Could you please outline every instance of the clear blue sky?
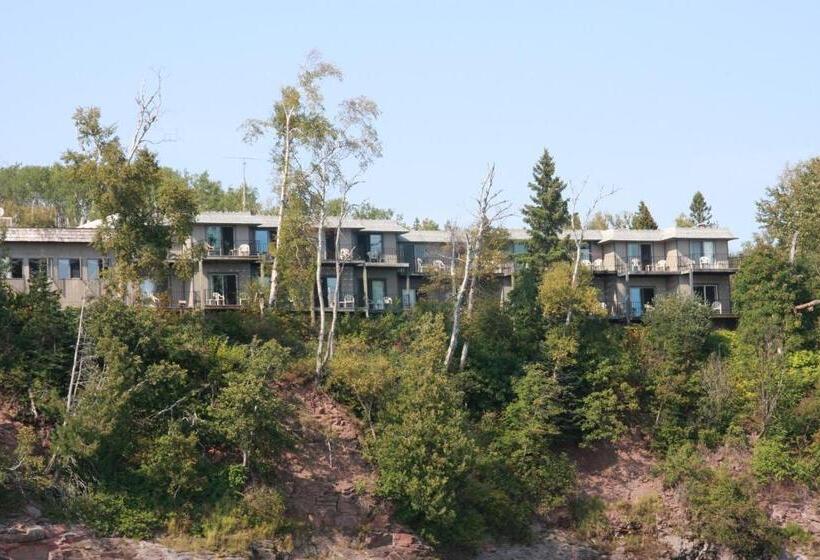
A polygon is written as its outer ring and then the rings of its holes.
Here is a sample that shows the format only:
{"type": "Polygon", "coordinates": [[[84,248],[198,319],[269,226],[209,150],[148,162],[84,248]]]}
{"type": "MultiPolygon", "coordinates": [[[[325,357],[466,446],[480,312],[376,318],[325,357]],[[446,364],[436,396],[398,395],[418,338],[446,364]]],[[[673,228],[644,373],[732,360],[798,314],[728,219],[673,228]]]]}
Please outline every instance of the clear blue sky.
{"type": "MultiPolygon", "coordinates": [[[[747,240],[755,230],[754,203],[788,163],[820,153],[820,35],[816,32],[820,3],[728,2],[360,2],[132,2],[52,2],[5,2],[0,30],[0,164],[54,162],[75,140],[70,116],[78,105],[100,105],[105,119],[119,123],[124,134],[131,130],[134,92],[155,68],[164,74],[165,113],[158,132],[176,140],[158,146],[162,164],[192,171],[207,170],[226,185],[240,182],[241,164],[225,156],[267,157],[267,146],[244,146],[238,128],[245,118],[266,115],[281,84],[292,81],[307,52],[315,47],[345,71],[346,79],[335,94],[365,94],[377,101],[383,112],[379,125],[385,152],[358,189],[358,198],[401,211],[407,217],[468,220],[471,197],[489,161],[497,163],[497,182],[518,209],[525,201],[532,166],[544,146],[554,154],[561,177],[592,192],[602,184],[620,189],[605,205],[609,211],[632,209],[644,198],[660,223],[669,226],[697,188],[704,192],[719,221],[747,240]]],[[[270,168],[263,160],[248,164],[248,179],[265,194],[270,193],[270,168]]]]}

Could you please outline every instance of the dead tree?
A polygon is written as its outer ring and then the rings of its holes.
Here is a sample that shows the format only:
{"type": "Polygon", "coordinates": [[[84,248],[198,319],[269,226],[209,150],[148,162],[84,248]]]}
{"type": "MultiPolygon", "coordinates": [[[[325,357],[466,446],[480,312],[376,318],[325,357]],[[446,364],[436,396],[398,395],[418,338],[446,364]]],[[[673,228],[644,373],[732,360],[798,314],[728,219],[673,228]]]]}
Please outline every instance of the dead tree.
{"type": "MultiPolygon", "coordinates": [[[[510,205],[504,200],[500,199],[500,191],[495,190],[493,184],[495,167],[491,165],[482,183],[476,200],[477,208],[472,234],[467,234],[467,255],[465,259],[464,275],[454,303],[453,320],[453,326],[444,365],[448,369],[453,357],[460,333],[462,312],[460,308],[464,305],[465,295],[467,301],[466,314],[468,318],[472,313],[478,275],[486,236],[490,229],[507,215],[510,205]]],[[[458,368],[462,370],[465,366],[470,344],[464,340],[458,368]]]]}
{"type": "MultiPolygon", "coordinates": [[[[574,252],[571,282],[571,287],[573,290],[577,287],[581,256],[581,252],[586,225],[595,212],[597,207],[603,199],[613,195],[617,190],[613,188],[606,189],[602,186],[585,213],[583,219],[581,219],[578,212],[579,202],[584,189],[583,186],[576,192],[575,191],[570,199],[570,214],[572,222],[570,229],[570,236],[574,246],[574,252]]],[[[572,317],[572,308],[571,305],[567,311],[565,322],[567,326],[571,323],[572,317]]]]}

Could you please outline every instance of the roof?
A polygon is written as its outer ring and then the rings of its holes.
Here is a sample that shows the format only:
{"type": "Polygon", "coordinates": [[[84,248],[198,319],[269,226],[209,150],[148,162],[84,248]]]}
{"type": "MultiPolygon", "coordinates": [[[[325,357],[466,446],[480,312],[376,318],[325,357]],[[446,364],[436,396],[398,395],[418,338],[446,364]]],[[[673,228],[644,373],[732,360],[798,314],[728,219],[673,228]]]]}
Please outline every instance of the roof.
{"type": "MultiPolygon", "coordinates": [[[[391,232],[400,233],[407,232],[408,228],[404,227],[395,220],[383,219],[367,219],[343,218],[342,223],[342,229],[355,229],[364,232],[391,232]]],[[[325,226],[335,228],[339,220],[339,216],[328,216],[325,220],[325,226]]]]}
{"type": "Polygon", "coordinates": [[[449,243],[451,240],[451,232],[444,230],[410,230],[400,236],[400,241],[423,243],[449,243]]]}
{"type": "Polygon", "coordinates": [[[263,227],[278,227],[278,217],[269,215],[253,214],[249,212],[232,212],[210,211],[198,214],[195,220],[196,223],[201,224],[232,225],[238,224],[255,225],[263,227]]]}
{"type": "Polygon", "coordinates": [[[96,233],[93,229],[71,228],[7,228],[5,236],[5,242],[47,242],[70,243],[80,243],[89,244],[94,240],[96,233]]]}
{"type": "Polygon", "coordinates": [[[601,236],[599,243],[604,243],[616,241],[665,241],[675,239],[690,239],[731,240],[738,239],[728,229],[722,228],[691,228],[671,227],[669,228],[654,230],[640,230],[618,229],[600,230],[601,236]]]}

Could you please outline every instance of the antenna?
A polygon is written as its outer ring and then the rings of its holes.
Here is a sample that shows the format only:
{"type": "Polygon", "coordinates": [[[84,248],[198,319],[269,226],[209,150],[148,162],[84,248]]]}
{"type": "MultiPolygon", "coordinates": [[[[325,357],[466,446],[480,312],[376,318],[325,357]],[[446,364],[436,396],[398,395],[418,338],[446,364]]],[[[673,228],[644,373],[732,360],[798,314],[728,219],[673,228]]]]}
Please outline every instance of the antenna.
{"type": "Polygon", "coordinates": [[[246,174],[246,166],[248,160],[262,160],[263,158],[252,157],[238,156],[225,156],[226,159],[233,159],[242,161],[242,173],[241,196],[241,207],[243,212],[247,211],[246,210],[246,193],[247,189],[246,174]]]}

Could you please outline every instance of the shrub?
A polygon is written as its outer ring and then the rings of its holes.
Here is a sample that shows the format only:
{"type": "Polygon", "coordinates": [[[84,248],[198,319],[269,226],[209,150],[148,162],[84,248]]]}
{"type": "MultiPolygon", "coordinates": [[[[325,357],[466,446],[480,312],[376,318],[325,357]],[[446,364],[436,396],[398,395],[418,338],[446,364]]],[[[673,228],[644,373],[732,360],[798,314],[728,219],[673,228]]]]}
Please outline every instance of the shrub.
{"type": "Polygon", "coordinates": [[[149,539],[162,527],[163,519],[155,512],[125,495],[119,494],[111,494],[101,491],[94,491],[74,497],[68,501],[68,510],[81,521],[103,536],[119,536],[140,539],[149,539]]]}
{"type": "Polygon", "coordinates": [[[796,463],[787,445],[779,438],[773,437],[769,438],[760,438],[756,443],[752,454],[751,465],[752,472],[761,482],[782,481],[796,478],[796,463]]]}
{"type": "Polygon", "coordinates": [[[569,512],[574,528],[583,539],[592,540],[601,540],[607,537],[611,529],[609,521],[606,515],[606,504],[601,498],[584,494],[580,494],[569,500],[569,512]]]}
{"type": "Polygon", "coordinates": [[[678,446],[669,450],[658,469],[663,479],[663,482],[666,487],[674,487],[690,478],[701,478],[705,472],[705,466],[694,445],[688,441],[678,446]]]}
{"type": "Polygon", "coordinates": [[[748,482],[736,480],[724,471],[712,471],[702,479],[694,479],[688,482],[686,491],[688,510],[692,530],[701,538],[713,543],[727,547],[740,557],[751,559],[771,558],[777,555],[782,548],[784,537],[783,532],[771,523],[766,514],[757,507],[748,489],[748,482]]]}

